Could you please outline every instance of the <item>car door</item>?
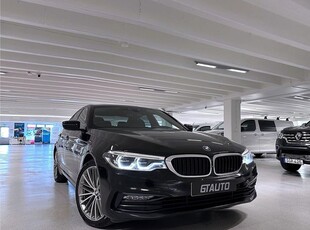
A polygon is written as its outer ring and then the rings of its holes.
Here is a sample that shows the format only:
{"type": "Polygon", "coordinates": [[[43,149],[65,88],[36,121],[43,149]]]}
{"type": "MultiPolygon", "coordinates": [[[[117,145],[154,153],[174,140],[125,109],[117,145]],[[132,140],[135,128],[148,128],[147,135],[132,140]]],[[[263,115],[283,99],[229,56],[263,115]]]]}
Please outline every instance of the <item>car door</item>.
{"type": "Polygon", "coordinates": [[[259,139],[256,121],[253,119],[249,119],[251,120],[245,120],[241,122],[241,141],[242,145],[246,146],[248,149],[254,153],[260,152],[259,145],[259,139]]]}
{"type": "Polygon", "coordinates": [[[260,131],[259,138],[260,152],[265,153],[276,153],[275,144],[277,137],[277,132],[275,124],[275,122],[271,120],[258,120],[259,127],[260,131]]]}
{"type": "MultiPolygon", "coordinates": [[[[67,147],[66,159],[70,172],[70,176],[75,183],[80,169],[81,161],[83,155],[87,149],[87,144],[88,144],[87,140],[83,140],[82,137],[82,131],[77,130],[79,131],[69,131],[70,133],[67,144],[68,149],[67,147]]],[[[87,129],[87,123],[88,107],[85,107],[81,112],[77,120],[80,122],[80,129],[85,130],[87,129]]]]}
{"type": "MultiPolygon", "coordinates": [[[[59,136],[58,145],[58,155],[59,159],[58,159],[61,165],[61,167],[69,176],[69,171],[70,171],[66,157],[68,154],[69,141],[70,131],[68,130],[63,129],[63,130],[59,136]]],[[[82,110],[78,110],[70,119],[71,120],[77,120],[81,111],[82,110]]]]}
{"type": "MultiPolygon", "coordinates": [[[[80,133],[80,131],[64,130],[66,129],[64,129],[61,135],[61,137],[63,141],[63,146],[62,161],[64,165],[65,170],[69,177],[72,179],[74,174],[73,175],[72,160],[72,156],[71,158],[72,152],[72,148],[75,141],[75,140],[80,133]]],[[[83,109],[81,109],[73,115],[70,120],[72,121],[74,120],[78,120],[79,116],[81,113],[83,109]]]]}

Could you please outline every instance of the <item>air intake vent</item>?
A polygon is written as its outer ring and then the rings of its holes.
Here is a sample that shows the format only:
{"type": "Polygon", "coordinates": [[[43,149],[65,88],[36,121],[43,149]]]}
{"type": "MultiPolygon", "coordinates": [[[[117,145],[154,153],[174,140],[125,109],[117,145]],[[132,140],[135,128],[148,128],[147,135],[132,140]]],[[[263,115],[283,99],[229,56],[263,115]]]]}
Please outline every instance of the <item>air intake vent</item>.
{"type": "Polygon", "coordinates": [[[209,157],[201,155],[178,155],[176,156],[172,156],[167,158],[167,165],[169,169],[177,175],[183,177],[201,177],[210,175],[211,171],[211,161],[209,157]]]}
{"type": "Polygon", "coordinates": [[[221,154],[214,157],[214,170],[215,174],[220,175],[229,174],[234,173],[240,170],[242,163],[242,156],[239,154],[224,154],[226,155],[221,154]]]}

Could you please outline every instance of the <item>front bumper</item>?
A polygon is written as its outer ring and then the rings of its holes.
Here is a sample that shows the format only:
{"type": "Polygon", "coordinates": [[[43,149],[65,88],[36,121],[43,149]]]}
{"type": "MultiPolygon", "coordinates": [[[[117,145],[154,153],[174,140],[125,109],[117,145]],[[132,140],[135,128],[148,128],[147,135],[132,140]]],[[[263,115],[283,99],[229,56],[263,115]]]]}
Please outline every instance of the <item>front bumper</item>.
{"type": "Polygon", "coordinates": [[[167,169],[157,170],[150,172],[142,172],[119,170],[110,167],[104,160],[102,166],[98,166],[101,179],[101,193],[103,212],[114,222],[118,222],[137,219],[154,219],[188,212],[233,206],[238,204],[250,202],[256,198],[256,192],[255,187],[257,175],[256,165],[253,163],[247,166],[243,165],[239,172],[233,176],[221,177],[213,175],[203,178],[182,178],[177,176],[167,169]],[[197,182],[201,182],[205,183],[210,182],[220,182],[222,181],[233,181],[236,185],[236,190],[232,192],[224,192],[192,197],[191,194],[191,184],[197,182]],[[141,196],[149,196],[152,198],[145,200],[127,200],[123,198],[129,195],[138,197],[141,196]]]}
{"type": "Polygon", "coordinates": [[[300,143],[288,143],[283,139],[277,139],[276,144],[276,151],[277,155],[276,156],[279,161],[284,162],[285,157],[286,158],[297,159],[303,160],[303,163],[306,164],[310,164],[310,144],[300,143]]]}

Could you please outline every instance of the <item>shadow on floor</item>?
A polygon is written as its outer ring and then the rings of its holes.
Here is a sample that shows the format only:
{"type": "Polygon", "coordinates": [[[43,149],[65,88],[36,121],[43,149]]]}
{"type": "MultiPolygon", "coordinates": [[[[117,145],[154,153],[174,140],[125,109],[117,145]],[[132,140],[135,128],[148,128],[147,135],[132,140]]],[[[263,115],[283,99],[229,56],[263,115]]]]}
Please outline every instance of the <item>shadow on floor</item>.
{"type": "Polygon", "coordinates": [[[247,216],[247,214],[238,210],[230,209],[225,210],[207,211],[203,212],[184,215],[180,215],[172,217],[155,220],[141,221],[135,221],[123,223],[115,224],[108,228],[112,230],[121,229],[131,230],[135,229],[139,230],[152,229],[174,229],[183,230],[187,229],[196,230],[200,229],[217,230],[225,230],[230,229],[240,224],[247,216]]]}

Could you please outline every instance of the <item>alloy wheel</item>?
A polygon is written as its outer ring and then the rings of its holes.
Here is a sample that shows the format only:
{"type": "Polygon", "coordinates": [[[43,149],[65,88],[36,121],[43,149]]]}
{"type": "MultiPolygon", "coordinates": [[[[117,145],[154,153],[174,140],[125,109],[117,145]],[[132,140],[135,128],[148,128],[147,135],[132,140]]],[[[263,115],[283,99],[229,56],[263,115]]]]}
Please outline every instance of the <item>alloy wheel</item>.
{"type": "Polygon", "coordinates": [[[98,221],[104,217],[101,206],[101,199],[100,188],[99,175],[96,166],[91,166],[86,169],[85,169],[80,178],[80,180],[78,186],[78,197],[79,205],[84,214],[89,220],[94,221],[98,221]]]}

